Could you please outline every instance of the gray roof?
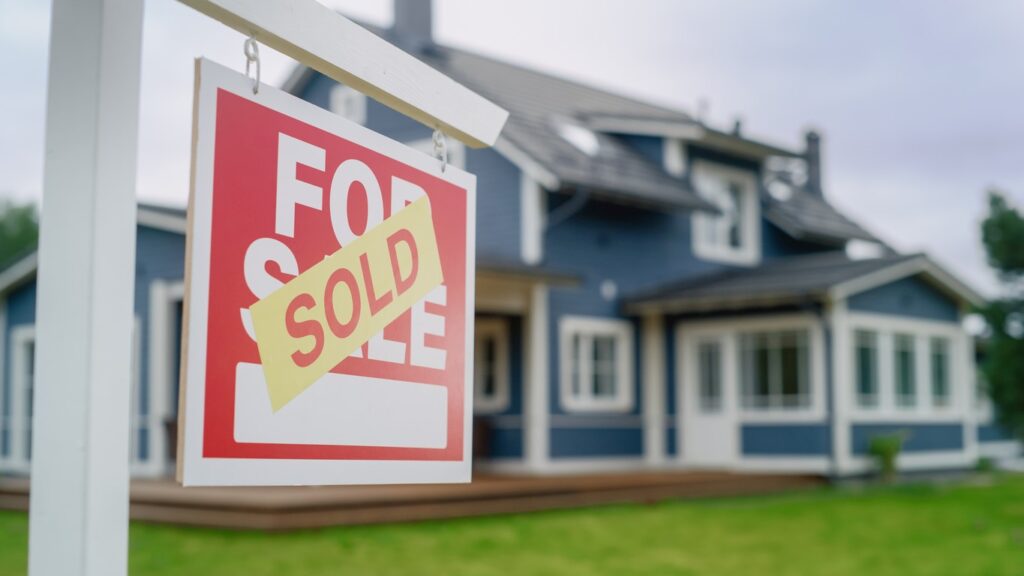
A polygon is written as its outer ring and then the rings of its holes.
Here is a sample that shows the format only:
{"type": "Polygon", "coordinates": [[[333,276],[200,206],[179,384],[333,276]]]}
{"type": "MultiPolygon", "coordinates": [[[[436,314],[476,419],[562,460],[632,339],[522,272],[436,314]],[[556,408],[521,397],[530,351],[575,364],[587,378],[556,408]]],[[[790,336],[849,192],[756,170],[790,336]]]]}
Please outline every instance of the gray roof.
{"type": "Polygon", "coordinates": [[[837,251],[769,260],[757,268],[732,270],[670,284],[628,297],[624,301],[627,310],[632,311],[654,308],[665,311],[688,312],[708,311],[792,304],[821,300],[834,286],[913,260],[927,260],[923,255],[893,255],[872,259],[854,260],[837,251]]]}
{"type": "MultiPolygon", "coordinates": [[[[682,111],[649,103],[466,51],[435,44],[414,54],[421,60],[508,110],[510,116],[496,147],[500,150],[503,143],[511,144],[555,177],[561,186],[587,188],[606,199],[657,207],[712,210],[717,209],[697,195],[687,181],[668,175],[661,166],[642,156],[615,136],[600,132],[602,119],[636,119],[696,130],[702,134],[700,142],[713,148],[725,146],[749,151],[756,156],[800,156],[792,151],[713,129],[682,111]],[[559,135],[558,122],[576,123],[583,127],[591,126],[600,144],[597,154],[590,156],[559,135]]],[[[823,198],[798,192],[788,202],[780,202],[766,196],[766,217],[794,237],[837,243],[854,238],[876,240],[873,236],[842,215],[823,198]]],[[[299,65],[283,88],[297,94],[314,75],[312,69],[299,65]]],[[[392,35],[390,30],[363,24],[368,29],[384,37],[392,35]]]]}
{"type": "Polygon", "coordinates": [[[798,188],[793,190],[791,196],[783,201],[765,193],[765,217],[774,224],[795,238],[839,243],[852,239],[858,239],[870,241],[878,241],[872,234],[839,212],[821,196],[807,190],[798,188]]]}

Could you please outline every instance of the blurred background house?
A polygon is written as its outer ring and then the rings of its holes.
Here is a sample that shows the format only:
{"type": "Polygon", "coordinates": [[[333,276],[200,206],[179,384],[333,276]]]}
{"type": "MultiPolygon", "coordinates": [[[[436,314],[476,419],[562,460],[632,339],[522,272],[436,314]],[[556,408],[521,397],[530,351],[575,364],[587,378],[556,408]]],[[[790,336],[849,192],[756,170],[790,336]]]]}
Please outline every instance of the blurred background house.
{"type": "MultiPolygon", "coordinates": [[[[909,432],[901,465],[908,469],[966,468],[981,456],[1012,457],[1020,448],[992,424],[991,410],[977,385],[973,340],[963,327],[964,315],[981,297],[923,254],[897,254],[829,204],[821,180],[821,137],[808,131],[803,149],[789,149],[746,138],[740,124],[721,130],[683,112],[648,104],[433,42],[430,1],[396,0],[394,27],[375,31],[512,112],[504,134],[493,150],[470,150],[448,140],[449,161],[478,175],[477,307],[475,376],[476,450],[481,467],[497,471],[545,473],[682,468],[857,474],[868,470],[867,447],[871,437],[900,429],[909,432]]],[[[173,470],[186,223],[185,210],[145,205],[139,207],[132,410],[132,472],[137,476],[162,476],[173,470]]],[[[0,271],[0,472],[27,473],[30,463],[36,256],[31,253],[0,271]]],[[[284,86],[286,91],[431,154],[431,130],[309,69],[298,66],[284,86]]]]}

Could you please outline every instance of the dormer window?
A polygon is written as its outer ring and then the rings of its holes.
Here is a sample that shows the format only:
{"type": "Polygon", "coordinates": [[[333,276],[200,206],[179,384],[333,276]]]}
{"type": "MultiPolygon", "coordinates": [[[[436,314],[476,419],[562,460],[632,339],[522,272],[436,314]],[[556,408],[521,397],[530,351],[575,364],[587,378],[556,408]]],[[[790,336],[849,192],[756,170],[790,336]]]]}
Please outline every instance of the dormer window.
{"type": "Polygon", "coordinates": [[[600,140],[596,133],[587,128],[571,122],[562,120],[557,120],[554,125],[558,134],[575,148],[586,155],[592,157],[597,155],[601,147],[600,140]]]}
{"type": "Polygon", "coordinates": [[[693,215],[693,248],[696,255],[703,259],[742,265],[757,265],[760,260],[760,220],[758,194],[755,174],[751,171],[715,164],[705,161],[693,161],[693,182],[698,194],[719,209],[719,213],[698,212],[693,215]]]}
{"type": "Polygon", "coordinates": [[[330,91],[329,102],[330,110],[335,113],[355,123],[362,125],[366,123],[366,97],[358,91],[350,87],[338,84],[334,86],[330,91]]]}

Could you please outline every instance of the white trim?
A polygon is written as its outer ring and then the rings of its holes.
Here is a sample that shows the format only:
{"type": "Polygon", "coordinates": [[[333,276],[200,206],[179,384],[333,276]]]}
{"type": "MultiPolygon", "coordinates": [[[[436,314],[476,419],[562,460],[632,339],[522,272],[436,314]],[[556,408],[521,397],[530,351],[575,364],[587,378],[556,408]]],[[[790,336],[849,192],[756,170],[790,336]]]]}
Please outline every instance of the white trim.
{"type": "Polygon", "coordinates": [[[665,334],[663,317],[659,315],[648,315],[643,318],[643,328],[641,345],[643,357],[642,371],[643,397],[644,454],[645,461],[648,466],[658,466],[664,463],[666,456],[666,379],[665,334]]]}
{"type": "Polygon", "coordinates": [[[908,260],[847,281],[834,286],[828,291],[832,300],[844,299],[852,295],[873,289],[901,279],[919,274],[925,274],[945,288],[947,292],[951,292],[971,305],[981,305],[985,300],[982,296],[937,265],[924,255],[920,255],[908,260]]]}
{"type": "Polygon", "coordinates": [[[476,318],[475,339],[474,382],[474,408],[477,414],[485,415],[498,413],[507,409],[510,402],[510,374],[509,328],[507,320],[503,318],[476,318]],[[495,392],[493,396],[489,397],[484,396],[481,378],[481,372],[485,365],[480,355],[483,349],[482,342],[483,338],[492,338],[494,342],[495,359],[491,367],[494,371],[495,385],[495,392]]]}
{"type": "Polygon", "coordinates": [[[739,471],[760,472],[827,474],[831,469],[830,459],[826,456],[809,456],[805,457],[793,456],[774,457],[770,456],[743,456],[737,462],[734,469],[739,471]]]}
{"type": "MultiPolygon", "coordinates": [[[[9,453],[5,468],[9,471],[21,474],[29,473],[31,466],[31,460],[25,449],[26,441],[26,432],[32,424],[30,420],[26,422],[27,400],[26,391],[30,385],[25,381],[27,367],[26,346],[36,341],[36,332],[35,325],[29,324],[14,326],[11,330],[9,355],[11,360],[10,385],[10,436],[9,453]]],[[[31,386],[34,390],[34,381],[31,386]]],[[[34,369],[37,375],[38,369],[34,369]]]]}
{"type": "Polygon", "coordinates": [[[544,188],[551,190],[559,190],[562,184],[558,177],[525,151],[511,142],[506,138],[502,137],[494,144],[493,149],[531,178],[539,183],[544,188]]]}
{"type": "Polygon", "coordinates": [[[980,442],[977,451],[979,456],[998,459],[1009,459],[1019,457],[1024,451],[1020,442],[1012,441],[980,442]]]}
{"type": "Polygon", "coordinates": [[[33,252],[19,260],[2,271],[0,271],[0,294],[6,292],[31,276],[36,273],[38,262],[38,252],[33,252]]]}
{"type": "Polygon", "coordinates": [[[856,405],[856,388],[850,384],[856,381],[852,376],[852,354],[836,352],[851,349],[853,342],[853,330],[849,325],[849,312],[846,300],[830,302],[827,314],[832,340],[832,406],[831,431],[834,472],[841,475],[847,472],[852,467],[851,434],[851,422],[850,415],[851,407],[856,405]]]}
{"type": "Polygon", "coordinates": [[[526,319],[526,328],[523,332],[523,343],[527,358],[525,380],[523,388],[524,398],[524,460],[530,471],[541,471],[546,469],[550,461],[549,444],[550,437],[549,424],[549,359],[548,288],[542,284],[535,284],[530,288],[529,307],[526,319]]]}
{"type": "Polygon", "coordinates": [[[597,317],[567,316],[559,318],[559,385],[561,406],[568,412],[629,412],[635,407],[634,389],[634,349],[633,324],[626,320],[597,317]],[[615,339],[615,396],[610,398],[593,397],[589,384],[592,371],[592,355],[587,353],[587,362],[580,363],[580,396],[573,395],[572,384],[573,359],[572,354],[572,338],[577,335],[582,337],[581,349],[596,336],[611,337],[615,339]]]}
{"type": "MultiPolygon", "coordinates": [[[[973,467],[976,463],[976,457],[972,456],[961,450],[951,451],[903,452],[897,458],[897,469],[903,471],[916,471],[934,469],[952,469],[973,467]]],[[[865,473],[875,470],[875,462],[872,457],[857,455],[851,459],[851,465],[847,473],[865,473]]]]}
{"type": "Polygon", "coordinates": [[[655,120],[640,118],[620,117],[608,115],[594,115],[586,118],[585,123],[593,129],[602,132],[619,133],[648,136],[660,136],[667,138],[691,140],[701,140],[707,132],[697,122],[688,120],[672,121],[655,120]]]}
{"type": "Polygon", "coordinates": [[[172,336],[174,334],[173,315],[174,306],[184,298],[184,281],[170,281],[163,279],[156,279],[150,285],[148,338],[148,379],[150,388],[151,416],[157,427],[152,429],[158,438],[151,447],[153,474],[161,474],[173,471],[173,465],[167,452],[168,441],[164,422],[177,406],[177,398],[172,398],[173,382],[170,377],[175,364],[180,365],[180,357],[175,357],[172,336]]]}
{"type": "Polygon", "coordinates": [[[137,212],[137,224],[140,226],[183,235],[187,233],[187,219],[184,214],[180,216],[150,209],[140,206],[137,212]]]}
{"type": "Polygon", "coordinates": [[[738,182],[743,185],[741,203],[739,207],[741,246],[737,248],[708,241],[706,234],[708,227],[716,224],[723,216],[696,210],[691,216],[693,253],[698,257],[705,260],[750,266],[757,265],[761,260],[761,218],[759,186],[755,172],[723,165],[703,160],[694,160],[691,167],[693,184],[699,195],[713,204],[714,200],[710,196],[712,183],[738,182]]]}
{"type": "Polygon", "coordinates": [[[664,170],[669,174],[678,178],[682,178],[686,175],[687,169],[687,162],[686,147],[681,139],[665,137],[662,141],[662,162],[664,170]]]}
{"type": "Polygon", "coordinates": [[[152,405],[153,401],[152,386],[150,388],[148,418],[148,427],[149,433],[147,451],[149,457],[147,462],[140,461],[138,451],[139,408],[141,400],[142,373],[141,350],[141,319],[134,315],[132,329],[132,354],[130,362],[131,378],[130,388],[131,392],[130,417],[129,415],[130,429],[129,439],[130,471],[131,476],[156,476],[162,473],[161,462],[154,460],[154,444],[160,440],[162,436],[153,425],[154,416],[152,405]]]}
{"type": "Polygon", "coordinates": [[[182,0],[188,5],[249,36],[258,31],[259,42],[305,64],[314,64],[318,71],[340,83],[352,86],[378,101],[428,126],[437,126],[446,133],[475,147],[492,145],[498,138],[508,116],[508,112],[377,35],[320,3],[310,0],[280,0],[276,2],[253,2],[249,0],[182,0]]]}
{"type": "Polygon", "coordinates": [[[539,264],[543,258],[544,252],[544,237],[546,209],[546,192],[535,179],[531,178],[525,171],[520,171],[520,250],[522,260],[528,264],[539,264]]]}

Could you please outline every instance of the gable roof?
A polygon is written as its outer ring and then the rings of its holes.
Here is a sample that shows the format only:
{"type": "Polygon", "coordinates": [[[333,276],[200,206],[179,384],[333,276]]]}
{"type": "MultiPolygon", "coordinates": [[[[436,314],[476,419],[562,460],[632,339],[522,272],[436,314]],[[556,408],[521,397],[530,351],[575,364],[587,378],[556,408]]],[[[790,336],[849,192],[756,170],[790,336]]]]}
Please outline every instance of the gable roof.
{"type": "Polygon", "coordinates": [[[758,307],[800,304],[828,299],[835,300],[905,277],[921,274],[931,283],[955,300],[971,304],[982,303],[983,298],[922,254],[892,255],[879,258],[858,260],[851,259],[842,252],[827,252],[772,260],[756,268],[731,270],[695,279],[673,283],[625,298],[625,310],[630,313],[657,312],[699,312],[729,310],[758,307]]]}
{"type": "MultiPolygon", "coordinates": [[[[510,117],[494,148],[549,189],[583,187],[608,200],[661,208],[718,210],[694,192],[687,181],[671,175],[612,134],[641,134],[680,138],[713,149],[725,149],[756,157],[780,156],[799,157],[800,153],[711,128],[684,112],[646,102],[459,49],[434,44],[413,55],[509,111],[510,117]],[[588,155],[559,135],[559,122],[572,123],[593,131],[599,145],[595,155],[588,155]]],[[[837,243],[852,239],[876,240],[874,236],[838,212],[824,198],[797,189],[792,201],[780,202],[767,195],[765,217],[796,238],[837,243]]],[[[283,85],[283,89],[298,95],[317,73],[300,63],[283,85]]],[[[366,29],[395,41],[391,30],[361,23],[366,29]]]]}

